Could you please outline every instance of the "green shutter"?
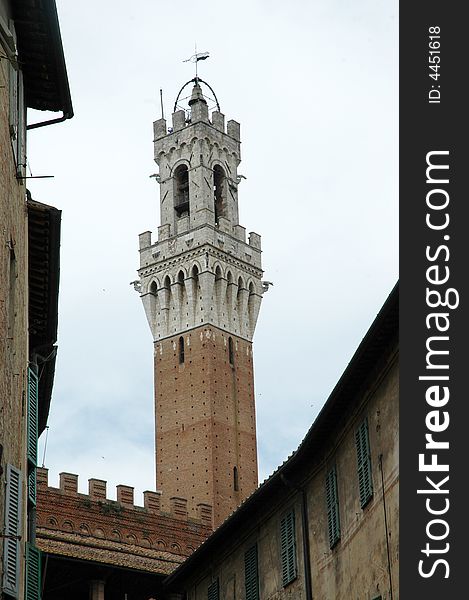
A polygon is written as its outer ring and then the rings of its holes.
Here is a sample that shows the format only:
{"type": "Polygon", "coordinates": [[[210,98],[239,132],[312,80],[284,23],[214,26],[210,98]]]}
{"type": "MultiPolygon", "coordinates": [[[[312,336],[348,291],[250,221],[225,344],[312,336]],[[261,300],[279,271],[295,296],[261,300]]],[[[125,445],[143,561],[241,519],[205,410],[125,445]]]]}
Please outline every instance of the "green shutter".
{"type": "Polygon", "coordinates": [[[18,598],[19,582],[20,544],[19,540],[22,535],[22,502],[21,497],[22,481],[21,472],[10,464],[7,464],[6,471],[5,510],[5,528],[3,566],[3,573],[2,590],[7,594],[15,598],[18,598]]]}
{"type": "Polygon", "coordinates": [[[31,544],[27,543],[26,546],[26,583],[25,600],[41,600],[41,555],[40,550],[31,544]]]}
{"type": "Polygon", "coordinates": [[[296,549],[295,520],[295,516],[294,511],[291,511],[282,518],[280,523],[281,545],[282,583],[284,587],[294,580],[297,576],[296,549]]]}
{"type": "Polygon", "coordinates": [[[216,580],[209,585],[207,593],[207,599],[210,600],[219,600],[219,582],[218,577],[216,580]]]}
{"type": "Polygon", "coordinates": [[[246,551],[244,559],[245,565],[245,600],[259,600],[259,590],[258,567],[258,563],[257,544],[254,545],[246,551]]]}
{"type": "Polygon", "coordinates": [[[27,438],[27,457],[30,464],[35,467],[37,466],[37,452],[38,430],[38,377],[31,368],[28,368],[28,408],[27,423],[28,427],[27,438]]]}
{"type": "Polygon", "coordinates": [[[371,498],[373,494],[372,478],[371,473],[371,457],[369,441],[368,424],[367,418],[365,419],[357,430],[355,435],[357,455],[357,467],[360,501],[361,507],[364,508],[371,498]]]}
{"type": "Polygon", "coordinates": [[[330,549],[340,540],[340,527],[339,504],[338,497],[337,476],[336,467],[334,466],[327,475],[326,480],[326,498],[328,522],[328,531],[330,549]]]}
{"type": "Polygon", "coordinates": [[[36,496],[37,486],[36,467],[30,467],[30,471],[28,477],[28,499],[30,503],[34,506],[36,506],[36,496]]]}

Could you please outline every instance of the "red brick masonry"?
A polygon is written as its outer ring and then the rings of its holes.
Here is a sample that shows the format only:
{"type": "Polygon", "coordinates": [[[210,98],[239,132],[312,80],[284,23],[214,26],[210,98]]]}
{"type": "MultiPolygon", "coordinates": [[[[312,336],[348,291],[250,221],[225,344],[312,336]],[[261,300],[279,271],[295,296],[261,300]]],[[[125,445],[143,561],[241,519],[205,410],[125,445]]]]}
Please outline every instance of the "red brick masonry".
{"type": "Polygon", "coordinates": [[[60,488],[48,487],[48,469],[38,469],[37,520],[37,545],[41,550],[50,554],[164,574],[169,574],[211,534],[212,510],[209,505],[201,504],[197,506],[198,519],[188,518],[187,501],[181,498],[170,498],[171,512],[161,512],[160,492],[144,492],[144,507],[133,505],[133,487],[117,485],[117,501],[106,499],[106,481],[89,479],[89,495],[78,493],[78,475],[60,473],[60,488]]]}

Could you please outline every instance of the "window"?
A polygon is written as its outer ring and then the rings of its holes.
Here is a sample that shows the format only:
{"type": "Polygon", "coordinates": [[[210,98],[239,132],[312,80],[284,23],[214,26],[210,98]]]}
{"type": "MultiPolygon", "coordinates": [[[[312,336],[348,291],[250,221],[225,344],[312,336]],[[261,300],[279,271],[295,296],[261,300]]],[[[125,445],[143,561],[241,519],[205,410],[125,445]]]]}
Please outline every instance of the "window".
{"type": "Polygon", "coordinates": [[[179,339],[179,364],[183,364],[184,362],[184,338],[181,336],[179,339]]]}
{"type": "Polygon", "coordinates": [[[37,450],[38,428],[38,378],[34,371],[30,368],[28,368],[28,414],[27,427],[28,431],[27,438],[27,454],[28,462],[35,466],[37,465],[37,450]]]}
{"type": "Polygon", "coordinates": [[[357,466],[360,502],[362,509],[369,501],[373,495],[373,491],[371,469],[371,461],[369,440],[368,423],[367,419],[364,420],[357,430],[355,436],[357,456],[357,466]]]}
{"type": "Polygon", "coordinates": [[[337,476],[336,467],[334,466],[328,473],[326,477],[326,496],[328,525],[328,535],[330,548],[333,548],[340,539],[340,528],[339,505],[338,499],[337,476]]]}
{"type": "Polygon", "coordinates": [[[233,341],[231,337],[229,337],[228,342],[229,361],[230,365],[234,366],[234,356],[233,341]]]}
{"type": "Polygon", "coordinates": [[[21,472],[9,463],[6,468],[5,514],[4,533],[4,566],[2,586],[2,590],[8,595],[18,598],[19,586],[20,543],[19,539],[22,535],[21,522],[22,524],[22,504],[21,497],[22,481],[21,472]]]}
{"type": "Polygon", "coordinates": [[[244,557],[245,569],[245,600],[259,600],[259,591],[258,568],[258,560],[257,543],[247,550],[244,557]]]}
{"type": "Polygon", "coordinates": [[[180,165],[175,169],[174,176],[174,207],[177,214],[180,217],[184,215],[189,215],[189,182],[188,167],[185,165],[180,165]]]}
{"type": "MultiPolygon", "coordinates": [[[[13,152],[16,168],[16,176],[20,178],[24,177],[25,173],[25,139],[26,131],[23,78],[23,74],[15,60],[9,60],[9,123],[11,144],[13,152]]],[[[9,28],[3,20],[0,23],[0,34],[7,44],[7,53],[13,57],[16,53],[16,34],[13,21],[10,20],[9,28]]]]}
{"type": "Polygon", "coordinates": [[[27,408],[28,412],[27,419],[27,447],[28,469],[28,500],[32,505],[36,505],[36,478],[37,456],[38,432],[38,378],[35,372],[30,368],[28,368],[28,403],[27,408]]]}
{"type": "Polygon", "coordinates": [[[226,183],[225,174],[223,168],[219,165],[215,165],[213,172],[214,174],[214,197],[215,219],[215,223],[218,224],[220,217],[225,217],[225,195],[226,197],[225,184],[226,183]]]}
{"type": "Polygon", "coordinates": [[[219,600],[219,580],[218,578],[210,584],[207,591],[207,600],[219,600]]]}
{"type": "Polygon", "coordinates": [[[233,483],[234,491],[239,491],[239,481],[238,470],[237,466],[234,466],[233,469],[233,483]]]}
{"type": "Polygon", "coordinates": [[[295,520],[295,515],[293,509],[283,517],[280,524],[281,546],[282,583],[284,587],[293,581],[297,576],[296,547],[295,520]]]}

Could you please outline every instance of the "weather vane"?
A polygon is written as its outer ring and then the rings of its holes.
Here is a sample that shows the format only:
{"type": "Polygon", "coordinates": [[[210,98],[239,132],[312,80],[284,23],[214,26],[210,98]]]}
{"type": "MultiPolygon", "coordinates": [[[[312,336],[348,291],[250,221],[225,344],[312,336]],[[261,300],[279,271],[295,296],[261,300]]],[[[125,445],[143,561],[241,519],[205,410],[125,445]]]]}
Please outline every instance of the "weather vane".
{"type": "Polygon", "coordinates": [[[197,67],[197,63],[202,60],[206,60],[209,56],[209,52],[202,52],[198,53],[197,51],[197,47],[195,44],[195,53],[189,58],[183,61],[184,62],[190,62],[195,63],[195,77],[197,80],[198,76],[197,67]]]}

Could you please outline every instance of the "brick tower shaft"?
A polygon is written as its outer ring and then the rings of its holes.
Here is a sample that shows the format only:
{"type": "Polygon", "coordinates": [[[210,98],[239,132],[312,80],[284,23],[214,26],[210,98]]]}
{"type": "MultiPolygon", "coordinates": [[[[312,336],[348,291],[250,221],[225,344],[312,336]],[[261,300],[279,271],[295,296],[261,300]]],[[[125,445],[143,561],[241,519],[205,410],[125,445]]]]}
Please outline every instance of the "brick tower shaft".
{"type": "Polygon", "coordinates": [[[213,504],[214,523],[218,526],[257,486],[257,465],[253,381],[252,346],[249,341],[233,337],[213,326],[203,326],[185,334],[156,342],[155,362],[157,487],[170,496],[184,496],[191,502],[213,504]],[[184,340],[184,356],[181,356],[180,339],[184,340]]]}

